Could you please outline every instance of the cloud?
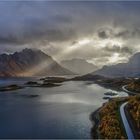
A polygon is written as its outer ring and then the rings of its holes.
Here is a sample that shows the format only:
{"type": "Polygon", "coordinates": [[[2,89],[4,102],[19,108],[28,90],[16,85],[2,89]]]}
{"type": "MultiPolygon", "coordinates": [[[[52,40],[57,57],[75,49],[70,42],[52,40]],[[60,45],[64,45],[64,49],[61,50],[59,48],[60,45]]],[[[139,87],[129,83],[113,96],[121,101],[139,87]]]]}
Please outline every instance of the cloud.
{"type": "Polygon", "coordinates": [[[109,38],[113,36],[113,30],[111,28],[106,27],[98,29],[97,33],[99,38],[100,38],[104,39],[109,38]]]}
{"type": "Polygon", "coordinates": [[[130,47],[123,45],[125,46],[113,45],[112,46],[110,45],[111,46],[107,45],[107,46],[103,48],[103,50],[111,53],[115,53],[115,52],[123,54],[126,53],[124,54],[128,54],[132,55],[134,53],[132,48],[134,47],[132,47],[128,46],[130,47]]]}
{"type": "Polygon", "coordinates": [[[59,29],[52,28],[52,30],[50,27],[50,29],[46,27],[46,28],[40,25],[41,26],[35,26],[35,22],[34,25],[29,26],[29,24],[27,27],[23,27],[27,29],[25,30],[19,29],[21,30],[17,31],[15,29],[15,33],[10,32],[10,31],[4,34],[0,34],[0,44],[16,44],[20,45],[21,43],[21,45],[34,42],[38,41],[42,41],[47,40],[51,42],[51,41],[54,42],[61,41],[65,41],[69,40],[73,38],[76,38],[76,34],[74,30],[70,29],[65,29],[65,31],[63,31],[59,29]]]}
{"type": "Polygon", "coordinates": [[[130,28],[132,29],[128,29],[121,31],[114,36],[116,37],[120,37],[125,39],[134,38],[139,38],[140,36],[140,29],[135,27],[130,28]]]}
{"type": "Polygon", "coordinates": [[[108,38],[121,38],[126,39],[139,38],[140,36],[140,30],[139,28],[134,26],[134,27],[129,28],[123,27],[124,28],[120,27],[121,28],[117,27],[114,27],[113,25],[110,27],[105,27],[98,29],[97,33],[99,38],[105,39],[108,38]]]}
{"type": "Polygon", "coordinates": [[[1,1],[0,4],[0,52],[12,52],[23,49],[25,47],[38,48],[43,50],[51,55],[55,57],[57,54],[61,55],[61,53],[68,49],[72,46],[85,39],[85,38],[91,41],[87,44],[79,46],[73,51],[68,53],[61,57],[62,59],[73,58],[83,58],[97,63],[98,64],[102,64],[108,63],[114,53],[119,53],[118,57],[123,58],[129,57],[135,53],[140,50],[140,43],[139,39],[140,35],[140,21],[139,17],[140,9],[140,2],[122,2],[118,1],[114,2],[108,1],[109,2],[101,1],[103,2],[91,1],[88,2],[76,1],[67,2],[61,1],[9,1],[1,1]]]}
{"type": "Polygon", "coordinates": [[[72,23],[72,19],[73,21],[72,17],[69,16],[69,17],[62,15],[56,15],[52,17],[53,20],[62,24],[63,23],[68,23],[66,24],[72,23]]]}

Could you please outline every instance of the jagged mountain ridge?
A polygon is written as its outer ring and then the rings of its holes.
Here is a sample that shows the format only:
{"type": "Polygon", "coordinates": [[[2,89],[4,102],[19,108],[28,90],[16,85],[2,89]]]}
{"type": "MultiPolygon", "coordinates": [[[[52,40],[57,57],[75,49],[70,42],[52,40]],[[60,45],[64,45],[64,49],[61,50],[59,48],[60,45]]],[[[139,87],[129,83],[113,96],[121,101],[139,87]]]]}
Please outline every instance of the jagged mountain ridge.
{"type": "Polygon", "coordinates": [[[16,52],[12,54],[1,54],[0,57],[0,76],[4,77],[5,76],[38,76],[55,75],[66,75],[73,74],[72,72],[64,68],[59,64],[50,56],[46,54],[40,50],[34,49],[28,49],[26,48],[20,52],[16,52]]]}

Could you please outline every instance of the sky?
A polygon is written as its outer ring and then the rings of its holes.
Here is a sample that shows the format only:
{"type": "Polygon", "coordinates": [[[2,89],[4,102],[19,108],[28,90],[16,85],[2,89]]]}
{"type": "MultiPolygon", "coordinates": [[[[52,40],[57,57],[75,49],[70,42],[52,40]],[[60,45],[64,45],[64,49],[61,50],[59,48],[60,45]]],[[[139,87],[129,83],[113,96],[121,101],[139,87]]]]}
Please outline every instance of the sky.
{"type": "Polygon", "coordinates": [[[46,53],[52,56],[59,62],[62,60],[77,58],[81,58],[86,60],[100,67],[104,65],[110,65],[118,63],[126,62],[133,54],[140,51],[140,17],[139,19],[140,11],[140,1],[84,1],[20,1],[0,1],[0,53],[12,53],[16,51],[19,51],[25,48],[35,48],[40,49],[46,53]]]}

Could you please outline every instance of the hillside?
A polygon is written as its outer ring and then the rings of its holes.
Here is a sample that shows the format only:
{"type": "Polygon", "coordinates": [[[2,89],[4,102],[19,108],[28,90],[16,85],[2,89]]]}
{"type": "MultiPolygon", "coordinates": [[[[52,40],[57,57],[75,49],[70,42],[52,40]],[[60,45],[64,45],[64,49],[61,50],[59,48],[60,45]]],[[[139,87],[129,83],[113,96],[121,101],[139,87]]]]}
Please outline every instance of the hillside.
{"type": "Polygon", "coordinates": [[[130,84],[133,80],[129,78],[121,77],[114,77],[116,78],[110,77],[105,77],[101,75],[97,75],[87,74],[88,75],[78,76],[76,77],[71,80],[78,81],[91,81],[95,83],[100,85],[101,86],[105,87],[106,88],[117,90],[122,90],[122,86],[130,84]]]}
{"type": "Polygon", "coordinates": [[[1,54],[0,57],[0,76],[4,77],[5,76],[38,76],[55,75],[66,75],[73,74],[72,72],[64,68],[54,60],[53,59],[52,57],[39,50],[35,49],[37,50],[27,49],[25,49],[20,52],[16,52],[12,54],[1,54]]]}
{"type": "Polygon", "coordinates": [[[122,63],[110,66],[104,66],[102,69],[98,70],[97,71],[92,73],[93,75],[96,74],[108,77],[140,77],[140,53],[137,53],[135,54],[131,57],[127,63],[122,63]]]}
{"type": "Polygon", "coordinates": [[[136,79],[134,80],[129,84],[128,84],[126,88],[127,88],[127,90],[134,92],[140,93],[140,79],[136,79]]]}

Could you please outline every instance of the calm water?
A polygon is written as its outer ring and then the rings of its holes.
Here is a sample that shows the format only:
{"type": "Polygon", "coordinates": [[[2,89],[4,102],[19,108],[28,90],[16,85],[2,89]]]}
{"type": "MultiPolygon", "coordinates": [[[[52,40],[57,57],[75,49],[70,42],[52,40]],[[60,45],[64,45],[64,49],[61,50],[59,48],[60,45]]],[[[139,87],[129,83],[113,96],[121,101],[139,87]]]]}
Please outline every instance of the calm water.
{"type": "MultiPolygon", "coordinates": [[[[90,132],[92,125],[89,119],[90,113],[100,107],[105,100],[101,99],[104,97],[104,93],[108,91],[108,89],[103,88],[97,85],[84,82],[74,82],[65,82],[62,86],[58,87],[50,88],[26,88],[15,91],[10,92],[6,92],[0,93],[0,138],[91,138],[90,132]],[[39,97],[33,98],[27,98],[22,95],[28,95],[37,94],[39,95],[39,97]]],[[[27,79],[0,79],[0,85],[5,85],[10,83],[16,83],[21,84],[27,81],[27,79]]],[[[120,96],[124,96],[128,94],[121,92],[123,93],[119,93],[120,96]]]]}

